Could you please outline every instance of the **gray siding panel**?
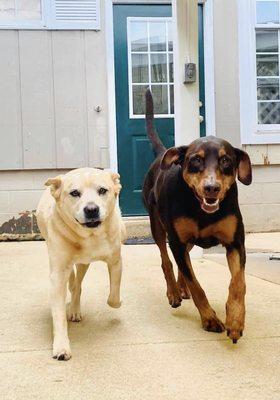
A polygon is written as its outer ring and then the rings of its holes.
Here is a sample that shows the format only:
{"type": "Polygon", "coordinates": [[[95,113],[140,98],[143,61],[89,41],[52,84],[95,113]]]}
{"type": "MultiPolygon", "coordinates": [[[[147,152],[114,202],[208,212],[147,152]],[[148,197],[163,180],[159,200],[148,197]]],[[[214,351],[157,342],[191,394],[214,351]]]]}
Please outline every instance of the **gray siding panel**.
{"type": "Polygon", "coordinates": [[[105,43],[100,45],[94,32],[87,31],[85,34],[85,55],[87,99],[88,113],[88,125],[89,129],[88,133],[89,161],[91,165],[105,167],[109,164],[104,163],[101,149],[108,148],[108,126],[107,117],[108,113],[107,100],[107,91],[104,89],[104,85],[107,81],[107,74],[111,72],[102,66],[106,63],[105,54],[105,43]],[[100,106],[102,110],[101,112],[95,112],[95,106],[100,106]],[[96,72],[98,75],[98,79],[96,79],[96,72]]]}
{"type": "Polygon", "coordinates": [[[23,164],[22,157],[22,135],[21,112],[21,98],[19,74],[19,49],[18,32],[14,31],[2,31],[0,37],[0,117],[0,136],[1,140],[0,153],[0,169],[13,169],[22,168],[23,164]]]}
{"type": "Polygon", "coordinates": [[[58,32],[54,31],[52,34],[53,40],[53,60],[54,88],[55,107],[56,113],[55,117],[57,146],[57,167],[79,167],[86,164],[86,145],[87,125],[85,104],[84,99],[84,68],[83,61],[84,59],[83,32],[79,31],[67,32],[58,32]]]}
{"type": "Polygon", "coordinates": [[[20,67],[21,95],[22,105],[23,136],[24,168],[55,168],[56,164],[55,155],[55,144],[54,129],[53,106],[51,52],[50,36],[44,31],[19,31],[20,67]]]}
{"type": "MultiPolygon", "coordinates": [[[[56,31],[0,30],[0,170],[73,168],[85,166],[97,166],[108,167],[107,96],[106,58],[105,45],[104,12],[102,11],[102,30],[98,32],[92,31],[56,31]],[[99,113],[94,110],[99,105],[103,110],[99,113]]],[[[101,2],[102,10],[105,4],[101,2]]]]}

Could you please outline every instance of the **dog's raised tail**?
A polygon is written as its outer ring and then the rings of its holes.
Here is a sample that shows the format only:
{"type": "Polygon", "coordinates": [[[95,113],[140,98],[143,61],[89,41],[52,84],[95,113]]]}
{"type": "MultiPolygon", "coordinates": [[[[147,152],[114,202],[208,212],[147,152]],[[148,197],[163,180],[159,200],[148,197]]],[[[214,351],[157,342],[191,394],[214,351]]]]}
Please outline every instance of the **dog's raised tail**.
{"type": "Polygon", "coordinates": [[[154,122],[154,115],[153,98],[150,89],[146,89],[146,126],[147,134],[152,144],[155,155],[157,156],[165,152],[166,149],[158,135],[155,129],[154,122]]]}

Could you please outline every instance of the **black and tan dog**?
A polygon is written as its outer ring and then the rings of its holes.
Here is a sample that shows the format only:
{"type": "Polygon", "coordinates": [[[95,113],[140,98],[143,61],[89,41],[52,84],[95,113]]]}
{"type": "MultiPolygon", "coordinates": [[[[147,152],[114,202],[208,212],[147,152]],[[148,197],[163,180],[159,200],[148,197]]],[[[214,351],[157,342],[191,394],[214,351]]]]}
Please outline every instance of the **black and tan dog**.
{"type": "Polygon", "coordinates": [[[189,256],[189,252],[193,245],[197,245],[203,248],[208,248],[221,243],[226,249],[228,263],[231,274],[231,280],[229,288],[229,295],[226,306],[226,320],[225,327],[229,336],[235,344],[242,334],[244,328],[245,312],[245,293],[246,289],[244,272],[246,257],[244,245],[244,228],[238,202],[236,175],[243,184],[248,185],[252,182],[251,162],[246,152],[232,147],[228,142],[211,136],[196,140],[188,146],[173,147],[166,150],[155,131],[153,123],[153,99],[149,89],[146,94],[146,117],[147,131],[157,158],[151,166],[146,176],[143,189],[144,203],[149,213],[152,233],[155,241],[159,248],[162,261],[162,267],[167,284],[167,296],[172,307],[180,306],[182,299],[190,298],[189,291],[200,313],[203,327],[206,331],[220,332],[224,331],[224,326],[210,305],[204,292],[194,274],[189,256]],[[178,279],[176,283],[171,261],[168,256],[166,242],[167,238],[178,267],[178,279]]]}

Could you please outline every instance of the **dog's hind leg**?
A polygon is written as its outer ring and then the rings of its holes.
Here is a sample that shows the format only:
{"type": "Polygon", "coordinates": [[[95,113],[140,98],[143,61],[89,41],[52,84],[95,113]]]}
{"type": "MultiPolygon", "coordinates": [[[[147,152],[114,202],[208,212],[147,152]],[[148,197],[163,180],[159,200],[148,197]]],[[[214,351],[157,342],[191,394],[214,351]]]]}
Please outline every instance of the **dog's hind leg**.
{"type": "Polygon", "coordinates": [[[164,275],[166,280],[167,286],[167,296],[171,307],[176,308],[181,305],[182,298],[180,294],[174,274],[172,263],[169,257],[167,249],[166,240],[166,232],[158,216],[156,211],[152,211],[150,215],[150,221],[152,234],[154,239],[156,243],[159,248],[162,262],[161,264],[164,275]]]}
{"type": "Polygon", "coordinates": [[[177,283],[182,299],[190,299],[190,292],[188,288],[186,280],[184,276],[180,270],[179,268],[178,271],[178,276],[177,283]]]}
{"type": "Polygon", "coordinates": [[[204,292],[195,276],[191,263],[189,254],[185,245],[171,238],[170,238],[169,242],[172,252],[180,270],[185,278],[192,297],[195,304],[198,309],[201,316],[202,324],[203,328],[208,331],[217,332],[224,332],[224,326],[222,322],[217,317],[215,312],[210,305],[204,292]]]}
{"type": "MultiPolygon", "coordinates": [[[[188,288],[186,280],[183,274],[178,267],[178,276],[177,283],[182,299],[190,299],[190,292],[188,288]]],[[[190,244],[188,245],[187,246],[187,250],[189,253],[193,247],[194,246],[190,244]]]]}
{"type": "Polygon", "coordinates": [[[88,269],[89,264],[76,264],[76,275],[73,269],[69,278],[69,289],[71,293],[71,302],[67,306],[67,317],[69,321],[75,322],[79,322],[82,320],[82,316],[80,307],[81,287],[82,282],[85,275],[88,269]]]}

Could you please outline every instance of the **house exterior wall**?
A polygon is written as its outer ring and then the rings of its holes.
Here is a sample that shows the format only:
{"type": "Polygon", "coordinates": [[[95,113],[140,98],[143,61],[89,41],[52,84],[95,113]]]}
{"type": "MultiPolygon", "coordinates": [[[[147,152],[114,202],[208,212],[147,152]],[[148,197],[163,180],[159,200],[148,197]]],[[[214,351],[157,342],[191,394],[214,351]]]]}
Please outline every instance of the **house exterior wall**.
{"type": "MultiPolygon", "coordinates": [[[[38,232],[33,212],[41,195],[44,183],[48,177],[57,175],[69,169],[85,165],[109,167],[108,109],[107,78],[108,71],[106,57],[105,2],[101,1],[101,30],[97,32],[91,31],[34,31],[0,30],[0,50],[5,56],[0,58],[0,131],[1,141],[0,174],[0,234],[16,232],[27,234],[38,232]],[[43,150],[40,154],[38,144],[44,142],[43,150]],[[40,98],[40,92],[48,93],[44,99],[40,98]],[[95,112],[95,106],[101,106],[101,112],[95,112]],[[33,135],[34,131],[39,132],[39,136],[33,135]],[[73,107],[78,102],[78,108],[73,107]]],[[[225,138],[236,146],[240,146],[241,142],[240,132],[238,74],[238,39],[237,8],[235,0],[214,0],[214,39],[216,132],[217,136],[225,138]]],[[[280,145],[252,145],[246,147],[253,163],[253,184],[249,187],[239,186],[241,204],[247,232],[280,230],[280,145]]],[[[185,31],[179,31],[178,35],[183,49],[186,44],[185,31]]],[[[198,130],[195,107],[191,109],[194,114],[195,128],[192,132],[196,138],[198,130]]],[[[194,25],[190,25],[188,33],[193,32],[193,43],[188,43],[188,47],[197,42],[197,37],[194,33],[194,25]]],[[[188,53],[193,56],[185,61],[196,61],[192,46],[188,53]]],[[[184,87],[186,104],[188,104],[188,87],[184,87]]],[[[177,136],[177,144],[184,140],[177,136]]],[[[179,84],[182,80],[182,71],[177,68],[181,77],[179,84]]]]}
{"type": "MultiPolygon", "coordinates": [[[[215,74],[215,95],[216,117],[216,135],[229,141],[235,146],[241,147],[239,100],[239,80],[238,27],[237,0],[213,0],[214,26],[214,52],[215,74]]],[[[244,146],[245,150],[249,153],[253,166],[253,183],[249,188],[239,184],[239,190],[240,202],[247,231],[255,232],[260,231],[273,231],[280,230],[280,144],[278,145],[250,145],[244,146]]]]}
{"type": "Polygon", "coordinates": [[[15,221],[25,219],[22,224],[23,233],[31,233],[33,229],[32,212],[36,207],[48,176],[54,176],[68,169],[85,166],[109,167],[107,76],[105,21],[105,2],[101,1],[101,31],[0,30],[0,53],[6,56],[0,57],[0,134],[1,138],[0,155],[0,234],[9,233],[18,225],[15,221]],[[94,111],[97,106],[102,107],[100,112],[94,111]]]}

